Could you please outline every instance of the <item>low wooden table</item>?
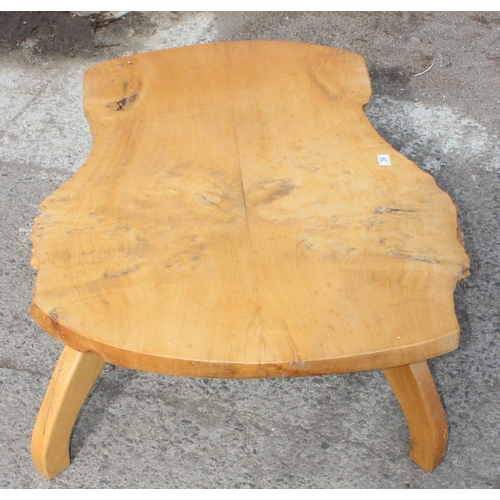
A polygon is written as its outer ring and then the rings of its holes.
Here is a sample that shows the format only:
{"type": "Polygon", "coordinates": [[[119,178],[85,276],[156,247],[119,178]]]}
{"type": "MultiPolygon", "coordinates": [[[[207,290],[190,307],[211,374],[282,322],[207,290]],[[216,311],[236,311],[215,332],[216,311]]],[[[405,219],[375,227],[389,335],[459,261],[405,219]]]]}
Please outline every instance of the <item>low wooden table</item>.
{"type": "Polygon", "coordinates": [[[286,42],[252,41],[208,44],[153,52],[109,61],[89,69],[84,76],[84,103],[94,142],[89,158],[76,174],[43,202],[33,228],[34,266],[38,271],[31,315],[42,328],[65,345],[36,421],[31,451],[37,471],[51,479],[69,464],[69,436],[82,404],[106,362],[132,369],[195,377],[241,378],[316,375],[382,369],[402,406],[411,434],[410,458],[430,472],[444,457],[447,440],[447,422],[426,360],[458,348],[459,328],[454,311],[453,293],[457,282],[468,274],[469,260],[458,237],[457,211],[449,196],[438,188],[434,179],[380,138],[362,111],[370,96],[369,76],[363,57],[330,47],[286,42]]]}

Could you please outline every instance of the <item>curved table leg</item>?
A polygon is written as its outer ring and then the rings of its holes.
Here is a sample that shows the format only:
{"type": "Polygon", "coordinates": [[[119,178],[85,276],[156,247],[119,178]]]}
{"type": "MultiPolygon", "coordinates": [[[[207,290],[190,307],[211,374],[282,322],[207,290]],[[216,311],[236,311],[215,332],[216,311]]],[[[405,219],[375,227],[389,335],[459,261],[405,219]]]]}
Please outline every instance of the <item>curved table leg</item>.
{"type": "Polygon", "coordinates": [[[393,390],[402,408],[408,424],[411,439],[409,457],[426,471],[430,472],[441,463],[445,455],[448,436],[448,427],[445,414],[427,362],[423,362],[382,370],[393,390]]]}
{"type": "Polygon", "coordinates": [[[104,366],[105,362],[92,353],[82,353],[66,346],[63,351],[56,366],[36,421],[31,442],[31,451],[34,464],[39,473],[48,479],[53,478],[69,465],[70,461],[69,450],[70,438],[73,427],[82,405],[104,366]]]}

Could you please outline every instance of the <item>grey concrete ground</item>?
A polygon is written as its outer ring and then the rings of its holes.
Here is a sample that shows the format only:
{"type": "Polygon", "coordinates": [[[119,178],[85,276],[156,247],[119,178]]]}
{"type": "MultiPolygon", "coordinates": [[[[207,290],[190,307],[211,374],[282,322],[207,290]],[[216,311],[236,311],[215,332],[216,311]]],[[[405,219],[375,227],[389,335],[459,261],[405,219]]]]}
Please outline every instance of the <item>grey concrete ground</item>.
{"type": "Polygon", "coordinates": [[[108,25],[69,15],[0,13],[0,486],[4,488],[230,488],[365,488],[500,488],[499,304],[500,300],[499,254],[500,152],[500,13],[202,13],[131,13],[108,25]],[[372,79],[373,95],[368,115],[382,136],[433,176],[456,203],[468,253],[472,259],[471,276],[456,288],[456,311],[462,330],[459,350],[429,362],[449,420],[450,434],[446,460],[432,473],[426,473],[407,458],[409,439],[404,417],[381,372],[292,379],[248,380],[200,380],[142,373],[107,366],[82,410],[71,440],[72,465],[49,483],[35,472],[30,457],[30,436],[39,407],[62,346],[34,324],[28,313],[35,276],[30,266],[30,228],[41,201],[79,168],[90,150],[91,140],[81,106],[82,72],[96,63],[122,55],[175,46],[235,39],[279,39],[325,44],[360,53],[366,58],[372,79]]]}

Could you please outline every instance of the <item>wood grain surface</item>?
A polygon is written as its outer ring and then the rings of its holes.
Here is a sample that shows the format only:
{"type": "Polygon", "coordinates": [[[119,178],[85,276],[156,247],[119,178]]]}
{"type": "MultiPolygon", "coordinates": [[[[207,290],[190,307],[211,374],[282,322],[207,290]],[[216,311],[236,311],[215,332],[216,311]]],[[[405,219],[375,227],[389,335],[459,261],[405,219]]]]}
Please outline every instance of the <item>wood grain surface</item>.
{"type": "Polygon", "coordinates": [[[82,352],[92,351],[107,362],[135,369],[201,377],[266,377],[284,375],[311,375],[392,367],[418,362],[457,349],[460,333],[454,310],[453,294],[457,281],[468,273],[469,260],[458,238],[457,211],[449,196],[439,189],[433,177],[393,149],[376,132],[362,110],[371,93],[367,67],[361,56],[327,47],[297,43],[257,41],[208,44],[135,55],[100,64],[86,71],[84,79],[84,105],[94,141],[90,156],[74,177],[46,199],[33,227],[34,266],[38,271],[31,314],[41,327],[67,345],[82,352]],[[380,166],[376,155],[390,155],[391,166],[380,166]]]}
{"type": "Polygon", "coordinates": [[[69,448],[72,429],[83,404],[105,364],[102,359],[89,352],[84,354],[65,346],[56,366],[37,418],[32,436],[31,447],[32,456],[35,467],[40,474],[48,479],[53,478],[70,464],[70,457],[69,448]]]}
{"type": "Polygon", "coordinates": [[[410,433],[410,448],[409,457],[425,470],[430,472],[442,462],[445,456],[448,437],[448,426],[443,408],[427,362],[423,361],[411,365],[384,369],[383,372],[395,394],[405,415],[410,433]]]}

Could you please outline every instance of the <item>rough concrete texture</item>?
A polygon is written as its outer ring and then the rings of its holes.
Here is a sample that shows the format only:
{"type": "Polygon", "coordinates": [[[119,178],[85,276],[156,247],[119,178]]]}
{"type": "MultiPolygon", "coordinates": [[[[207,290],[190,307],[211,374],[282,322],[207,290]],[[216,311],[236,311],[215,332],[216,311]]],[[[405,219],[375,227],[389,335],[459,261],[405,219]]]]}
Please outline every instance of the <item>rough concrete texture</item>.
{"type": "Polygon", "coordinates": [[[0,297],[0,487],[9,488],[151,487],[156,488],[354,488],[500,488],[499,322],[500,284],[499,270],[500,102],[500,13],[157,13],[131,13],[107,25],[65,13],[0,13],[0,297]],[[409,436],[404,416],[381,371],[294,379],[246,380],[201,380],[135,372],[108,365],[81,411],[71,441],[72,465],[50,482],[37,475],[30,458],[30,439],[37,412],[62,346],[33,323],[28,312],[36,273],[30,268],[30,228],[41,201],[83,164],[92,144],[83,113],[81,91],[83,71],[96,63],[127,54],[182,45],[239,39],[280,39],[324,44],[360,53],[366,58],[372,79],[373,97],[367,112],[374,126],[387,141],[436,177],[438,185],[451,195],[457,206],[466,248],[472,260],[471,276],[456,288],[456,309],[462,332],[459,350],[429,362],[451,427],[445,461],[432,473],[426,473],[407,458],[409,436]]]}

